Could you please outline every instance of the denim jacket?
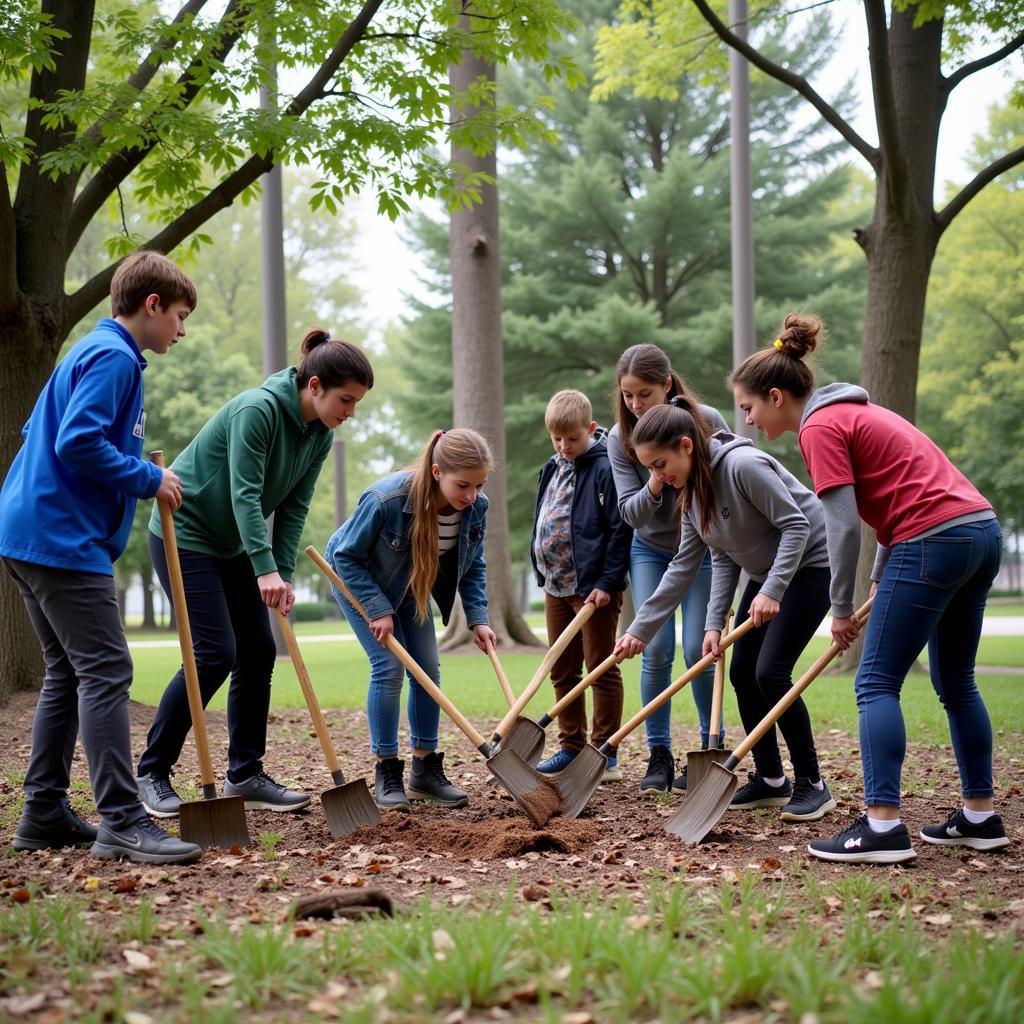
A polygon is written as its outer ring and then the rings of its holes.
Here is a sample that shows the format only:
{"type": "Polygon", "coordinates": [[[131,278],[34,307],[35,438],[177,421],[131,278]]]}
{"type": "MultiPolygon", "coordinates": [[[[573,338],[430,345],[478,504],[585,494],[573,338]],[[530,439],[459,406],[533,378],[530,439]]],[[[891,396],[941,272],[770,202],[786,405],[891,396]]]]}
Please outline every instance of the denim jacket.
{"type": "MultiPolygon", "coordinates": [[[[402,470],[371,485],[361,496],[352,514],[330,539],[325,557],[364,607],[370,619],[393,615],[406,596],[411,576],[411,539],[413,516],[410,492],[413,473],[402,470]]],[[[487,498],[482,494],[462,512],[458,551],[458,589],[470,627],[488,623],[485,563],[483,553],[487,505],[487,498]]],[[[440,607],[443,621],[447,624],[452,608],[440,607]]],[[[337,599],[342,596],[332,587],[337,599]]]]}

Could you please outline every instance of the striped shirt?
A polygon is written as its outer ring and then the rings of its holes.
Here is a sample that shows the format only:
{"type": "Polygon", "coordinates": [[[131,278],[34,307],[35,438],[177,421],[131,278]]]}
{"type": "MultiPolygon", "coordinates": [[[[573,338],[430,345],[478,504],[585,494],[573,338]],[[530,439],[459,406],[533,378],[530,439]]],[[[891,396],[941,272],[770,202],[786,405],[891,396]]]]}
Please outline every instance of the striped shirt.
{"type": "Polygon", "coordinates": [[[439,556],[457,546],[461,526],[462,510],[457,510],[447,515],[439,513],[437,515],[439,546],[439,556]]]}

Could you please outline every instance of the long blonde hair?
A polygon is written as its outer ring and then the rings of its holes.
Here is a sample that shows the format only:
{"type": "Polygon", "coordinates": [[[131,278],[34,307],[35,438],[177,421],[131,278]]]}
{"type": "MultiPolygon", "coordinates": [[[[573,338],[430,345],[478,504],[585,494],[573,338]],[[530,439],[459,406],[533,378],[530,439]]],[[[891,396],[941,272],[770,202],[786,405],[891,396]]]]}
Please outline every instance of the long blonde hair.
{"type": "Polygon", "coordinates": [[[424,622],[429,614],[429,602],[437,574],[439,554],[436,495],[439,484],[431,472],[435,463],[444,474],[467,469],[489,468],[492,464],[492,453],[486,440],[477,431],[460,428],[447,431],[437,431],[426,445],[419,459],[414,465],[410,496],[414,514],[411,536],[412,561],[410,587],[415,602],[417,619],[424,622]]]}

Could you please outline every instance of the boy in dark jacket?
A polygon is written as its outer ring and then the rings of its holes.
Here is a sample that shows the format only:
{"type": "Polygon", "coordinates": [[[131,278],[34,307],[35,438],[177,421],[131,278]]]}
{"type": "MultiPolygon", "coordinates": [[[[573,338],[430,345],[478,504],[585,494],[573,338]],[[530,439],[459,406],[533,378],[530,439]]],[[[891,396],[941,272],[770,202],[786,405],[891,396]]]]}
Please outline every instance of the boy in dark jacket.
{"type": "MultiPolygon", "coordinates": [[[[617,498],[603,432],[593,420],[591,402],[577,390],[562,390],[550,399],[544,419],[556,453],[542,468],[530,552],[539,585],[544,588],[546,621],[549,644],[554,642],[586,602],[595,604],[597,610],[552,667],[551,680],[559,699],[581,680],[584,662],[591,671],[612,652],[625,587],[632,530],[619,518],[617,498]]],[[[621,722],[623,695],[621,675],[616,665],[594,683],[592,742],[598,747],[617,730],[621,722]]],[[[558,717],[560,750],[537,766],[542,773],[554,773],[567,767],[586,743],[586,702],[581,696],[558,717]]],[[[603,781],[620,781],[622,776],[616,757],[611,756],[603,781]]]]}
{"type": "Polygon", "coordinates": [[[25,807],[11,843],[17,851],[89,845],[95,857],[162,864],[192,862],[201,856],[201,847],[168,836],[150,820],[139,799],[131,765],[128,696],[134,670],[120,619],[112,568],[127,543],[137,499],[159,498],[177,509],[182,501],[181,483],[174,471],[158,468],[142,458],[145,422],[143,391],[144,351],[164,354],[185,334],[184,321],[196,304],[195,286],[180,268],[157,252],[140,251],[124,259],[111,281],[112,318],[102,318],[93,332],[74,345],[47,382],[23,431],[24,444],[14,460],[0,494],[0,558],[21,593],[44,655],[45,675],[33,722],[31,755],[24,783],[25,807]],[[80,733],[101,825],[98,830],[75,814],[68,802],[71,762],[80,733]]]}

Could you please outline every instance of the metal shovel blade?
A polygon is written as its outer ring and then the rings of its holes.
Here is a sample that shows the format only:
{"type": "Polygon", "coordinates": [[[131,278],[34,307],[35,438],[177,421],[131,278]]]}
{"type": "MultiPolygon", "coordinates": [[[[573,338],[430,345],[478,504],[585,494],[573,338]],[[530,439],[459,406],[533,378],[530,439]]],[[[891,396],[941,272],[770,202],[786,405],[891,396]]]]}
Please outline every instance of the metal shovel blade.
{"type": "Polygon", "coordinates": [[[359,779],[332,788],[322,792],[320,797],[327,823],[333,836],[344,837],[361,827],[378,825],[383,820],[380,812],[371,796],[366,781],[359,779]]]}
{"type": "Polygon", "coordinates": [[[701,782],[711,769],[711,765],[724,763],[733,752],[728,749],[718,748],[687,752],[687,793],[691,791],[701,782]]]}
{"type": "Polygon", "coordinates": [[[520,715],[514,722],[507,735],[502,742],[502,749],[515,751],[528,766],[535,767],[539,761],[545,745],[545,732],[536,722],[520,715]]]}
{"type": "Polygon", "coordinates": [[[239,796],[227,796],[182,803],[179,812],[180,836],[183,841],[194,843],[203,848],[216,847],[227,849],[236,844],[243,849],[250,844],[244,808],[244,799],[239,796]]]}
{"type": "Polygon", "coordinates": [[[561,793],[563,803],[562,816],[569,818],[577,818],[599,785],[608,762],[608,758],[591,744],[587,744],[564,770],[549,777],[556,783],[561,793]]]}
{"type": "Polygon", "coordinates": [[[685,843],[695,844],[701,841],[727,811],[739,781],[736,774],[720,764],[712,763],[707,774],[699,785],[691,790],[679,810],[666,821],[663,829],[677,836],[685,843]]]}

